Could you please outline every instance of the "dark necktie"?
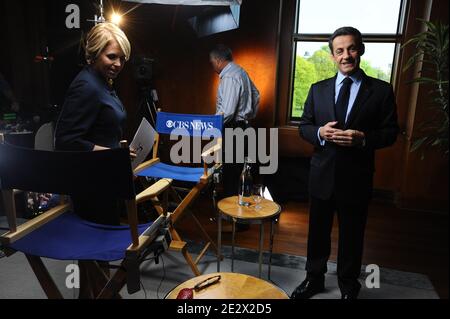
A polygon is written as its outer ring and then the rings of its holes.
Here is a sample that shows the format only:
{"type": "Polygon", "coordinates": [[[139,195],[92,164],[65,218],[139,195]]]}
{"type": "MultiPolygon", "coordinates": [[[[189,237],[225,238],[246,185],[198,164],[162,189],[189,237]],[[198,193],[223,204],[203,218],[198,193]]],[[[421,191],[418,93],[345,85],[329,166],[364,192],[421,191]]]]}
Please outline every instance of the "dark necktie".
{"type": "Polygon", "coordinates": [[[340,128],[343,128],[345,124],[345,121],[348,107],[350,95],[350,89],[353,82],[353,81],[350,77],[346,77],[343,81],[336,104],[336,119],[338,122],[337,126],[340,128]]]}

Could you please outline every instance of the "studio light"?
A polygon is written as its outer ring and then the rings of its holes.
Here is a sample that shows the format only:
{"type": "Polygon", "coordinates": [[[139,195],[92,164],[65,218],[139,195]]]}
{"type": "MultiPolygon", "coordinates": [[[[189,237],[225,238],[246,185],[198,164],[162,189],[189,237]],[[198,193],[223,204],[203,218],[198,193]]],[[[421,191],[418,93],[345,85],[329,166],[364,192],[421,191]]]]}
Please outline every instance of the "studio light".
{"type": "Polygon", "coordinates": [[[121,25],[120,24],[122,20],[122,15],[119,14],[114,12],[111,16],[111,22],[117,25],[121,25]]]}

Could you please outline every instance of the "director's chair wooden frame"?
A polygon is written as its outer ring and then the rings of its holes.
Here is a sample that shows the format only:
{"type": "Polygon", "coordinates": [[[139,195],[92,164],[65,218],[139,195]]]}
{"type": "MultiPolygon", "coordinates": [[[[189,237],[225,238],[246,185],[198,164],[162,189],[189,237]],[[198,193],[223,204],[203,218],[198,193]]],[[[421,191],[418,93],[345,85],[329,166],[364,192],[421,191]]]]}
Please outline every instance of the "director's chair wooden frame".
{"type": "MultiPolygon", "coordinates": [[[[202,274],[198,268],[199,263],[211,246],[217,255],[219,255],[218,248],[196,216],[190,209],[194,201],[201,193],[212,181],[214,172],[221,168],[222,137],[219,137],[216,144],[205,151],[201,154],[203,174],[200,177],[198,182],[190,189],[177,187],[172,184],[169,187],[169,192],[171,199],[177,203],[177,206],[170,215],[172,225],[171,232],[173,239],[169,249],[176,251],[181,251],[187,263],[190,267],[195,276],[202,274]],[[192,218],[206,241],[206,243],[195,260],[194,260],[187,250],[187,243],[181,237],[175,228],[177,221],[187,213],[192,218]],[[208,169],[207,160],[210,156],[214,156],[213,162],[216,163],[208,169]],[[183,197],[178,193],[187,190],[187,194],[183,197]]],[[[140,164],[134,171],[135,175],[140,175],[148,169],[161,163],[159,155],[160,135],[157,131],[153,147],[152,159],[140,164]]],[[[164,112],[159,111],[157,114],[157,122],[160,114],[164,112]]],[[[151,198],[152,201],[157,201],[157,198],[151,198]]],[[[141,198],[137,198],[139,204],[141,198]]],[[[162,211],[158,210],[159,214],[162,211]]]]}
{"type": "Polygon", "coordinates": [[[134,195],[133,176],[126,142],[122,142],[122,149],[109,150],[97,152],[48,152],[21,148],[6,144],[0,134],[0,167],[1,189],[9,228],[8,232],[0,236],[0,240],[6,255],[10,256],[18,251],[23,251],[32,269],[48,298],[61,299],[62,295],[40,257],[64,260],[78,260],[84,262],[95,276],[97,283],[101,283],[103,288],[94,293],[93,298],[117,298],[120,290],[126,283],[130,294],[140,290],[140,274],[139,265],[151,251],[148,250],[162,228],[167,227],[170,220],[166,212],[168,195],[167,191],[171,181],[162,179],[137,196],[134,195]],[[114,196],[125,199],[129,226],[119,226],[114,226],[100,225],[83,221],[74,214],[68,212],[72,208],[66,197],[62,195],[59,205],[21,225],[17,226],[14,196],[15,189],[62,194],[70,194],[86,175],[92,175],[82,191],[94,193],[98,184],[105,185],[105,193],[114,192],[114,196]],[[86,258],[76,258],[75,253],[68,247],[62,259],[54,252],[44,250],[54,247],[65,247],[65,241],[69,242],[71,231],[76,233],[71,237],[83,238],[76,230],[81,227],[92,232],[100,232],[101,240],[88,242],[89,247],[103,247],[107,235],[115,233],[113,239],[120,232],[121,242],[114,242],[115,246],[108,250],[105,259],[92,258],[92,254],[86,258]],[[136,202],[146,199],[153,199],[159,196],[163,201],[155,201],[162,214],[151,224],[138,225],[136,202]],[[112,277],[98,264],[97,260],[109,261],[122,260],[112,277]],[[95,167],[109,162],[114,170],[95,167]],[[58,227],[62,227],[64,231],[58,233],[58,227]],[[35,243],[37,237],[41,242],[35,243]],[[31,241],[34,247],[28,246],[31,241]]]}

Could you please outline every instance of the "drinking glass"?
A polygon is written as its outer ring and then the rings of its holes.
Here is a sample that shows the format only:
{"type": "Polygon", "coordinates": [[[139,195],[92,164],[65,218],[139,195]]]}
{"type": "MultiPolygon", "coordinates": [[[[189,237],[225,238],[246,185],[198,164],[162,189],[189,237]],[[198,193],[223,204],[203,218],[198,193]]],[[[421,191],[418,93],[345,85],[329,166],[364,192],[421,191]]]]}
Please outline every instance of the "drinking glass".
{"type": "Polygon", "coordinates": [[[252,193],[252,197],[256,205],[255,204],[255,209],[257,210],[261,209],[261,206],[259,205],[261,202],[264,196],[264,186],[261,184],[256,184],[254,185],[253,186],[252,193]]]}

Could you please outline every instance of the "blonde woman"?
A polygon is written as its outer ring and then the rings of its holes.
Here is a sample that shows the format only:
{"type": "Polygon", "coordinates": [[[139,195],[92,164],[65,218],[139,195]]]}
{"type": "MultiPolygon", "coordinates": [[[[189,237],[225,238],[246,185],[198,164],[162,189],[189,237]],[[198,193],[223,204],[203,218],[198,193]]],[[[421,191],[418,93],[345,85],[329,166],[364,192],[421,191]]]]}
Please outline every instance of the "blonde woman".
{"type": "Polygon", "coordinates": [[[83,150],[87,151],[118,147],[122,134],[126,116],[123,105],[112,88],[112,81],[119,75],[130,55],[130,43],[122,30],[112,23],[102,23],[93,27],[87,35],[85,53],[87,65],[73,81],[68,91],[56,129],[55,140],[55,148],[61,150],[83,150]]]}

